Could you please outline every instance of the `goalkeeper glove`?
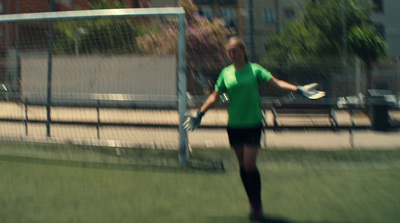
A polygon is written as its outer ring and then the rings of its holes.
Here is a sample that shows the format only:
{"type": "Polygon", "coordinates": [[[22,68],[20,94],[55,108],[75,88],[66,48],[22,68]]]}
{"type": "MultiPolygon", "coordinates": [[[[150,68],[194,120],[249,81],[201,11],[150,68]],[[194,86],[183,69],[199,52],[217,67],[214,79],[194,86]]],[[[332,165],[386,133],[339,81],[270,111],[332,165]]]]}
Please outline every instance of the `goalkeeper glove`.
{"type": "Polygon", "coordinates": [[[319,91],[314,89],[319,85],[316,83],[312,83],[307,85],[301,86],[297,86],[298,88],[298,93],[305,97],[309,99],[319,99],[325,96],[325,92],[323,91],[319,91]]]}
{"type": "Polygon", "coordinates": [[[188,113],[184,115],[187,117],[187,118],[185,122],[184,123],[184,129],[187,131],[194,131],[200,125],[202,117],[203,117],[205,113],[200,111],[200,109],[199,109],[196,114],[190,114],[188,113]]]}

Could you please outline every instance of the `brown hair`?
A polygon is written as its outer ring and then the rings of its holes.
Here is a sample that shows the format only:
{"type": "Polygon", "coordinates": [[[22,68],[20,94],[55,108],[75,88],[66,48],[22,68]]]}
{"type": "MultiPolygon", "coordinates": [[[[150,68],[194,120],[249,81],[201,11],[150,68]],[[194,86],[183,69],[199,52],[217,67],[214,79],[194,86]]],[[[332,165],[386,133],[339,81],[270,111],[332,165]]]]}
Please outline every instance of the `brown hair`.
{"type": "Polygon", "coordinates": [[[248,62],[248,60],[246,48],[245,42],[240,38],[235,36],[234,36],[230,38],[229,39],[227,46],[227,49],[229,45],[230,46],[238,47],[244,51],[245,57],[245,61],[248,62]]]}

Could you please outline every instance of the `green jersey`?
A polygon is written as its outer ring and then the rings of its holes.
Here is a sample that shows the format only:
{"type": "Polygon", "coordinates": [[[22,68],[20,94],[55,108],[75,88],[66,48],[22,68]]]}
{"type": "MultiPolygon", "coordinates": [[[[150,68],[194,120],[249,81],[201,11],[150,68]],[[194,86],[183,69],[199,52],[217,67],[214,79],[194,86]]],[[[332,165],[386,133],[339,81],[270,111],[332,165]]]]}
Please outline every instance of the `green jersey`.
{"type": "Polygon", "coordinates": [[[272,77],[271,73],[258,64],[252,63],[246,63],[248,64],[237,71],[233,65],[228,66],[222,70],[218,78],[215,86],[215,90],[220,93],[225,93],[229,96],[228,116],[229,114],[228,125],[230,127],[255,127],[261,125],[262,123],[261,101],[259,93],[259,83],[267,83],[272,77]]]}

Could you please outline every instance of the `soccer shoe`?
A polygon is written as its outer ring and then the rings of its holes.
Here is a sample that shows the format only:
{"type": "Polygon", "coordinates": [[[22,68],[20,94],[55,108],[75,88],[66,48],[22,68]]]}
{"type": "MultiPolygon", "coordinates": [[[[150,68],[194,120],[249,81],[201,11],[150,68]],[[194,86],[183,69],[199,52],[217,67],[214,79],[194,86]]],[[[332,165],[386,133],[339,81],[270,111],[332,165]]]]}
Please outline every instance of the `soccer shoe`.
{"type": "Polygon", "coordinates": [[[253,209],[252,207],[251,212],[251,213],[249,217],[250,221],[255,222],[268,222],[268,219],[264,216],[262,212],[262,208],[257,208],[253,209]]]}
{"type": "Polygon", "coordinates": [[[252,212],[249,217],[250,221],[255,222],[260,222],[265,223],[270,221],[260,212],[258,213],[252,212]]]}

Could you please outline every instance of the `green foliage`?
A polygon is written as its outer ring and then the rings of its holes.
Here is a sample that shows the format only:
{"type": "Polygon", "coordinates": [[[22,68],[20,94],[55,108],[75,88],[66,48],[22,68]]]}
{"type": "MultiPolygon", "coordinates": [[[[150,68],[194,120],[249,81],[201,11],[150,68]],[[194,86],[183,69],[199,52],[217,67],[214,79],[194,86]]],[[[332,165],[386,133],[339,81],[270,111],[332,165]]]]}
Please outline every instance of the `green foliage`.
{"type": "Polygon", "coordinates": [[[374,61],[381,57],[385,56],[386,43],[382,39],[371,24],[370,18],[372,6],[368,0],[321,0],[319,1],[308,1],[304,6],[304,12],[297,21],[288,22],[284,27],[281,33],[270,36],[266,42],[268,49],[263,61],[271,63],[279,64],[279,72],[286,74],[292,73],[292,67],[299,67],[308,68],[313,72],[312,70],[318,70],[317,75],[323,74],[328,75],[334,71],[342,69],[341,67],[333,64],[338,62],[343,54],[344,46],[347,46],[346,52],[351,55],[357,55],[367,63],[374,61]],[[343,39],[343,28],[346,28],[347,35],[343,39]]]}
{"type": "MultiPolygon", "coordinates": [[[[56,53],[65,54],[70,54],[75,52],[75,46],[77,39],[79,42],[79,53],[120,53],[137,52],[138,50],[135,39],[136,36],[141,35],[144,25],[140,23],[137,19],[127,18],[114,18],[106,19],[102,18],[100,19],[80,20],[64,21],[60,21],[55,24],[55,29],[58,35],[58,37],[54,47],[56,53]]],[[[99,0],[90,5],[92,10],[101,9],[126,8],[128,7],[125,3],[118,1],[111,3],[106,0],[99,0]]]]}
{"type": "MultiPolygon", "coordinates": [[[[371,5],[365,0],[349,0],[345,1],[344,8],[341,0],[324,0],[326,1],[309,2],[305,5],[305,9],[299,20],[291,22],[286,24],[284,30],[279,34],[271,37],[266,41],[269,48],[268,56],[281,55],[282,53],[291,55],[289,57],[308,56],[313,56],[318,57],[330,55],[331,56],[341,56],[343,48],[343,15],[346,15],[345,22],[346,32],[349,33],[351,28],[361,26],[368,27],[368,29],[374,30],[373,26],[368,26],[370,23],[369,17],[371,12],[371,5]],[[286,45],[282,50],[281,45],[286,45]],[[277,42],[283,42],[278,45],[277,42]]],[[[347,50],[358,55],[358,51],[353,50],[352,42],[349,43],[347,50]]],[[[381,38],[378,34],[375,38],[381,38]]],[[[346,36],[346,42],[350,38],[346,36]]],[[[376,34],[376,32],[371,33],[376,34]]]]}
{"type": "Polygon", "coordinates": [[[382,39],[378,33],[374,30],[364,26],[355,26],[350,29],[349,36],[349,42],[352,48],[352,51],[365,61],[375,61],[381,56],[385,55],[385,51],[388,47],[386,43],[382,39]]]}
{"type": "Polygon", "coordinates": [[[91,9],[104,9],[121,8],[127,8],[127,6],[125,2],[120,0],[113,1],[105,0],[94,0],[96,1],[92,1],[90,4],[91,9]]]}
{"type": "Polygon", "coordinates": [[[268,45],[271,46],[271,53],[285,59],[294,58],[300,56],[313,56],[317,54],[320,50],[320,46],[328,43],[329,41],[324,35],[321,30],[315,28],[311,23],[308,28],[298,21],[287,24],[285,31],[281,33],[277,34],[271,38],[268,45]]]}
{"type": "MultiPolygon", "coordinates": [[[[189,69],[212,70],[218,70],[225,66],[228,60],[227,59],[225,47],[228,35],[230,34],[228,29],[224,27],[224,24],[221,20],[215,19],[211,21],[199,15],[197,6],[190,0],[182,0],[179,2],[181,7],[183,7],[186,13],[186,22],[187,26],[186,39],[187,59],[189,69]]],[[[177,29],[176,24],[172,23],[160,24],[159,29],[155,31],[152,31],[138,38],[138,43],[143,51],[149,53],[153,53],[161,55],[168,55],[176,52],[177,48],[177,29]]]]}
{"type": "Polygon", "coordinates": [[[318,54],[329,53],[327,54],[341,55],[343,48],[343,17],[345,14],[345,23],[348,32],[349,27],[358,26],[365,23],[369,23],[369,17],[371,13],[371,6],[367,0],[324,0],[306,4],[304,13],[301,18],[301,22],[306,28],[312,32],[312,30],[316,29],[321,33],[323,38],[328,41],[324,41],[319,44],[319,49],[318,54]]]}

